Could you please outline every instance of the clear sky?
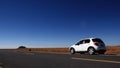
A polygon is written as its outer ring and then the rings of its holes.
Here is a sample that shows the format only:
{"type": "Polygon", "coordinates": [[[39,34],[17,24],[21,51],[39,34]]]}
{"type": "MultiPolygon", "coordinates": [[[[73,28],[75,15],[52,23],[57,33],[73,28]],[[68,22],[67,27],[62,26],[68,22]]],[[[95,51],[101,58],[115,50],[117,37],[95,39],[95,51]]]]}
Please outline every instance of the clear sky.
{"type": "Polygon", "coordinates": [[[120,43],[120,1],[118,0],[0,0],[0,48],[15,48],[19,46],[24,45],[28,47],[66,47],[70,46],[79,40],[85,38],[94,37],[98,37],[102,39],[106,44],[107,45],[119,45],[120,43]]]}

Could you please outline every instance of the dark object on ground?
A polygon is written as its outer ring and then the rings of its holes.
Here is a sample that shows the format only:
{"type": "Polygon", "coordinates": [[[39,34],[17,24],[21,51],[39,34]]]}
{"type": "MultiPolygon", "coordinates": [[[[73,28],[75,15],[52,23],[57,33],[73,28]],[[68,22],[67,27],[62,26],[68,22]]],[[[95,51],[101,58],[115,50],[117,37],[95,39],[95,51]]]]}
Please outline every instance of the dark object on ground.
{"type": "Polygon", "coordinates": [[[19,46],[18,49],[23,49],[27,47],[24,46],[19,46]]]}

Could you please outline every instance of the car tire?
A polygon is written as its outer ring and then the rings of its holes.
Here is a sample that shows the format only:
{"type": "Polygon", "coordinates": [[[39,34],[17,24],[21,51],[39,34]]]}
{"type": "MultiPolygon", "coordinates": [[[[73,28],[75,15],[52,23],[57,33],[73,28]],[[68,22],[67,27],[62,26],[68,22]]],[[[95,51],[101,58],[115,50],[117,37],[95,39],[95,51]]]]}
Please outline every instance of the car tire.
{"type": "Polygon", "coordinates": [[[93,47],[89,47],[91,48],[88,48],[88,52],[90,55],[94,55],[95,53],[95,49],[93,47]]]}
{"type": "Polygon", "coordinates": [[[75,50],[72,48],[71,50],[70,48],[70,53],[73,54],[75,54],[75,50]]]}

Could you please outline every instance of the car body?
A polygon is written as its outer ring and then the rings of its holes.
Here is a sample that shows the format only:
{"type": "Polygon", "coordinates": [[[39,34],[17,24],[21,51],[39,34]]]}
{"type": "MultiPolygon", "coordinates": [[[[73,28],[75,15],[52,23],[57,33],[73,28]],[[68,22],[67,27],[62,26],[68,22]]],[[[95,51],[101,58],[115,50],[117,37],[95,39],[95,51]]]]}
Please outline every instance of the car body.
{"type": "Polygon", "coordinates": [[[78,53],[82,53],[80,54],[87,52],[90,54],[96,54],[94,53],[103,54],[106,52],[106,47],[103,41],[99,38],[88,38],[86,39],[80,40],[80,41],[73,45],[69,48],[71,54],[78,53]]]}

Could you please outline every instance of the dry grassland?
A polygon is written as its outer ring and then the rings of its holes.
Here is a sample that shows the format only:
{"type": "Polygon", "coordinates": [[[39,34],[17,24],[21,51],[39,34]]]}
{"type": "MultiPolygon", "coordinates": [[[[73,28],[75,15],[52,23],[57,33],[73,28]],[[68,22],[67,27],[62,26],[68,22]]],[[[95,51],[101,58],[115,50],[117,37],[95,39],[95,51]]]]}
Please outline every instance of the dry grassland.
{"type": "MultiPolygon", "coordinates": [[[[69,54],[69,48],[28,48],[24,49],[17,49],[17,51],[21,51],[34,52],[41,52],[54,53],[64,53],[69,54]]],[[[107,46],[107,50],[105,54],[111,54],[111,55],[115,54],[119,54],[120,56],[120,46],[107,46]]]]}
{"type": "Polygon", "coordinates": [[[120,46],[107,46],[107,50],[106,54],[119,54],[120,56],[120,46]]]}

